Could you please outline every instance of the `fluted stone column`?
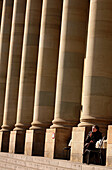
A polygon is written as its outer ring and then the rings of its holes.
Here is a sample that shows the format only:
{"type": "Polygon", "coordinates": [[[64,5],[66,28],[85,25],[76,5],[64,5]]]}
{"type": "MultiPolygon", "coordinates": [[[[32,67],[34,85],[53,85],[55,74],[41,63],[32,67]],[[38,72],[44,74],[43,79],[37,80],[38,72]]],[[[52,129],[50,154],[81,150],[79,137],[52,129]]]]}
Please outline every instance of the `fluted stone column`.
{"type": "Polygon", "coordinates": [[[2,139],[2,145],[7,142],[7,145],[9,142],[9,138],[10,130],[12,130],[13,129],[16,122],[17,105],[18,99],[19,84],[19,80],[21,61],[22,48],[23,42],[24,24],[25,18],[26,0],[21,0],[23,1],[17,0],[14,1],[13,16],[12,23],[11,36],[10,45],[9,56],[7,73],[7,77],[6,90],[5,97],[4,112],[2,130],[1,134],[2,133],[4,137],[2,139]]]}
{"type": "Polygon", "coordinates": [[[11,28],[12,20],[13,0],[5,0],[3,1],[2,16],[1,22],[0,41],[0,126],[2,125],[3,115],[4,106],[5,92],[6,80],[7,72],[8,58],[9,52],[10,38],[11,28]]]}
{"type": "Polygon", "coordinates": [[[20,77],[19,92],[18,101],[17,114],[17,118],[15,127],[14,131],[11,132],[11,137],[9,151],[12,152],[19,152],[19,153],[23,152],[24,148],[23,144],[24,144],[25,131],[24,130],[29,127],[32,121],[33,114],[34,98],[35,86],[36,72],[37,58],[38,50],[39,38],[40,26],[41,12],[42,0],[27,0],[26,12],[25,25],[24,33],[23,48],[22,55],[21,68],[20,77]],[[14,149],[15,145],[17,147],[14,149]],[[16,139],[16,141],[13,140],[16,139]]]}
{"type": "Polygon", "coordinates": [[[8,67],[7,76],[6,91],[5,98],[4,113],[2,129],[2,131],[9,130],[13,129],[16,122],[17,103],[18,99],[19,83],[20,70],[21,62],[22,49],[23,41],[24,26],[25,18],[26,0],[21,0],[23,1],[18,0],[15,0],[14,3],[13,17],[12,24],[11,36],[10,47],[9,56],[8,67]]]}
{"type": "Polygon", "coordinates": [[[62,7],[62,0],[47,0],[43,2],[42,15],[41,25],[40,38],[39,48],[38,61],[37,72],[36,87],[35,98],[34,111],[34,115],[31,130],[28,130],[26,136],[25,154],[30,154],[28,155],[34,154],[43,156],[42,155],[44,154],[43,149],[44,151],[44,144],[45,138],[44,140],[45,133],[45,129],[51,125],[52,123],[54,111],[56,82],[57,73],[58,57],[59,50],[60,34],[61,23],[62,7]],[[35,148],[33,146],[34,144],[35,148]]]}
{"type": "MultiPolygon", "coordinates": [[[[0,29],[0,126],[2,125],[3,117],[4,104],[5,98],[5,93],[6,81],[7,73],[8,57],[9,53],[10,37],[11,30],[12,18],[13,4],[13,0],[4,0],[3,2],[3,6],[1,7],[0,8],[2,8],[1,26],[0,29]]],[[[4,136],[3,132],[0,132],[0,151],[7,151],[8,149],[8,145],[7,141],[9,137],[9,133],[4,136]],[[2,141],[4,138],[5,144],[3,145],[2,141]]],[[[2,3],[0,0],[0,5],[2,5],[2,3]]]]}
{"type": "Polygon", "coordinates": [[[63,153],[63,149],[67,144],[69,140],[71,133],[71,127],[77,125],[79,121],[80,112],[81,104],[81,96],[82,82],[83,64],[86,48],[87,23],[88,17],[88,0],[83,1],[75,0],[64,0],[63,3],[62,25],[61,34],[60,47],[59,58],[58,67],[57,86],[56,93],[55,112],[52,129],[48,130],[47,131],[46,137],[45,154],[46,157],[50,157],[61,158],[64,156],[63,153]],[[52,134],[54,134],[55,138],[55,140],[52,139],[52,134]],[[54,147],[55,149],[55,154],[54,151],[54,147]]]}
{"type": "Polygon", "coordinates": [[[112,123],[112,87],[112,51],[112,1],[110,0],[93,0],[95,1],[91,1],[90,8],[89,26],[88,31],[87,51],[86,55],[85,66],[84,77],[82,102],[83,108],[81,115],[81,122],[78,126],[90,126],[94,124],[98,124],[101,128],[101,132],[102,131],[106,130],[107,125],[112,123]]]}

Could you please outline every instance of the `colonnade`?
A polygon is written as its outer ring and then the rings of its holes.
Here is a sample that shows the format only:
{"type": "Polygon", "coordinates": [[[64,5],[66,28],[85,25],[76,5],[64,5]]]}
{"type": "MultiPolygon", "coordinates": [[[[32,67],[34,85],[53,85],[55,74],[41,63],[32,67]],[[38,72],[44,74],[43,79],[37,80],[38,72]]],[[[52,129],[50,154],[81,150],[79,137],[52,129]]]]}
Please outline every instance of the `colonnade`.
{"type": "Polygon", "coordinates": [[[71,137],[72,127],[78,126],[81,127],[90,127],[94,124],[98,124],[104,133],[105,133],[107,126],[112,123],[112,47],[112,0],[106,0],[53,0],[0,0],[1,19],[0,32],[0,119],[1,133],[0,137],[1,151],[7,151],[5,143],[9,146],[9,152],[25,153],[27,155],[38,155],[50,157],[62,158],[63,147],[67,146],[71,137]],[[52,143],[52,135],[54,135],[55,140],[52,143]],[[52,149],[52,154],[50,153],[52,149]]]}

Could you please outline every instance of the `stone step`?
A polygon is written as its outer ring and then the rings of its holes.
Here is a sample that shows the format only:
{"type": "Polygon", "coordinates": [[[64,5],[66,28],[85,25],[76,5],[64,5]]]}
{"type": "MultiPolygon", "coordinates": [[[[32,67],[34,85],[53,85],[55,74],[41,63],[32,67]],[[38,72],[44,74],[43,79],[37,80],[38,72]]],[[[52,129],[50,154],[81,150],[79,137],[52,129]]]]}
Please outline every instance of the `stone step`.
{"type": "MultiPolygon", "coordinates": [[[[8,168],[16,170],[22,169],[20,170],[44,170],[45,169],[46,170],[72,170],[67,168],[67,169],[66,168],[58,167],[52,165],[52,166],[46,164],[42,165],[44,164],[40,164],[34,163],[28,162],[27,161],[25,166],[19,166],[22,164],[15,164],[15,160],[14,163],[9,163],[10,161],[9,159],[6,163],[5,159],[4,162],[3,160],[1,165],[0,163],[0,167],[3,167],[7,169],[8,170],[10,169],[8,168]]],[[[1,163],[1,159],[0,161],[1,163]]]]}
{"type": "MultiPolygon", "coordinates": [[[[5,170],[13,170],[11,169],[16,170],[21,170],[19,169],[23,170],[26,170],[26,167],[23,167],[19,165],[10,164],[10,163],[3,161],[1,162],[0,160],[0,170],[2,169],[5,170]]],[[[31,170],[31,169],[30,168],[30,170],[31,170]]]]}
{"type": "Polygon", "coordinates": [[[46,158],[33,156],[27,156],[18,154],[2,153],[4,152],[0,153],[0,161],[2,161],[2,160],[6,162],[11,163],[18,165],[26,166],[30,167],[28,166],[35,168],[35,167],[38,168],[38,165],[49,166],[49,168],[53,166],[55,167],[51,169],[55,169],[54,170],[57,168],[60,170],[63,170],[64,167],[64,170],[66,170],[66,168],[69,169],[75,169],[76,165],[75,166],[74,168],[74,163],[70,164],[72,163],[70,161],[62,160],[61,161],[59,160],[46,158]]]}
{"type": "Polygon", "coordinates": [[[3,167],[7,168],[7,170],[10,166],[10,169],[14,169],[29,170],[45,170],[43,169],[48,170],[46,169],[51,170],[72,170],[69,168],[65,168],[65,165],[64,167],[56,166],[52,163],[50,166],[49,162],[45,163],[47,162],[42,158],[37,159],[36,157],[36,161],[34,158],[34,163],[32,157],[21,155],[12,154],[10,155],[11,154],[6,154],[2,153],[1,155],[0,153],[0,162],[2,162],[2,164],[0,166],[3,167]],[[23,160],[21,159],[24,158],[23,160]]]}
{"type": "Polygon", "coordinates": [[[56,159],[51,159],[43,157],[31,156],[27,156],[20,154],[13,154],[0,152],[0,170],[33,170],[108,170],[112,169],[111,167],[102,166],[92,165],[80,164],[69,161],[56,159]]]}

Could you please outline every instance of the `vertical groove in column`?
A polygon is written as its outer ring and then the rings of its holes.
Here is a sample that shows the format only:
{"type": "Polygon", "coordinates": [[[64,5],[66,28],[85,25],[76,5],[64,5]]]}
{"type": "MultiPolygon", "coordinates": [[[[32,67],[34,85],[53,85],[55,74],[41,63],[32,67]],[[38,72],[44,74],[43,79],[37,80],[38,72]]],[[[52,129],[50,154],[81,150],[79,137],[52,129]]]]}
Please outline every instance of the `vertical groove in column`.
{"type": "Polygon", "coordinates": [[[101,126],[105,128],[107,125],[112,123],[112,1],[110,0],[94,0],[96,1],[91,1],[90,10],[89,26],[88,31],[87,51],[86,55],[85,66],[84,76],[83,91],[83,95],[82,100],[83,108],[81,116],[81,122],[78,126],[89,126],[97,123],[100,127],[101,126]]]}
{"type": "Polygon", "coordinates": [[[57,73],[58,57],[59,50],[60,34],[61,21],[62,9],[62,0],[47,0],[43,2],[42,17],[41,27],[40,38],[39,49],[38,62],[37,71],[36,88],[35,97],[34,112],[34,116],[32,125],[31,129],[46,128],[50,126],[52,122],[53,118],[55,100],[56,82],[57,73]]]}
{"type": "Polygon", "coordinates": [[[88,17],[88,13],[89,1],[87,0],[83,1],[75,0],[64,0],[63,3],[62,27],[61,32],[60,50],[59,55],[58,71],[57,84],[56,98],[55,107],[55,114],[53,122],[53,126],[51,128],[65,127],[69,127],[74,126],[78,124],[80,115],[81,100],[82,78],[83,66],[83,62],[86,50],[87,25],[88,17]]]}
{"type": "Polygon", "coordinates": [[[20,79],[19,90],[18,104],[17,113],[17,118],[15,127],[17,127],[13,130],[21,130],[25,129],[30,126],[31,123],[33,118],[34,97],[35,90],[36,74],[37,59],[38,51],[39,39],[40,27],[42,4],[42,0],[27,0],[26,14],[25,23],[24,39],[23,44],[22,58],[21,67],[20,79]]]}
{"type": "Polygon", "coordinates": [[[3,113],[4,106],[5,94],[6,79],[7,73],[8,57],[9,53],[10,37],[11,30],[12,18],[13,4],[13,0],[4,0],[3,3],[2,16],[1,23],[1,27],[0,44],[0,126],[2,125],[3,113]]]}
{"type": "Polygon", "coordinates": [[[18,100],[19,82],[20,71],[21,61],[22,50],[23,40],[24,27],[25,17],[26,4],[26,0],[21,0],[23,1],[18,0],[14,0],[13,17],[12,22],[11,37],[9,55],[8,68],[7,75],[6,92],[5,96],[4,113],[2,129],[3,131],[5,130],[9,130],[13,129],[16,122],[17,104],[18,100]]]}

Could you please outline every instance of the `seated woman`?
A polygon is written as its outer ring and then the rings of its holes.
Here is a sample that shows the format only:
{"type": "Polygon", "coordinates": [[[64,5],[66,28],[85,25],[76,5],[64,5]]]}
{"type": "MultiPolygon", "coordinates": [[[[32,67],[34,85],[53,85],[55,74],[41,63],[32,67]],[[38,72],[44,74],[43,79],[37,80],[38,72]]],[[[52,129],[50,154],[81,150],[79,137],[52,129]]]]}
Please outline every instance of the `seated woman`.
{"type": "Polygon", "coordinates": [[[91,164],[89,163],[100,165],[105,165],[106,163],[106,149],[101,149],[101,145],[103,144],[103,140],[105,139],[105,135],[102,139],[102,134],[99,130],[99,127],[97,125],[93,125],[95,126],[92,126],[92,131],[88,133],[90,134],[87,135],[87,137],[85,141],[84,150],[83,159],[83,163],[91,164]],[[101,138],[100,148],[95,149],[97,148],[95,148],[96,142],[100,140],[101,138]]]}
{"type": "Polygon", "coordinates": [[[102,134],[99,130],[99,127],[97,125],[93,125],[95,126],[92,126],[92,132],[91,130],[87,136],[86,140],[85,141],[84,151],[86,151],[86,149],[87,149],[91,150],[95,148],[95,146],[96,142],[100,139],[102,139],[102,134]]]}

